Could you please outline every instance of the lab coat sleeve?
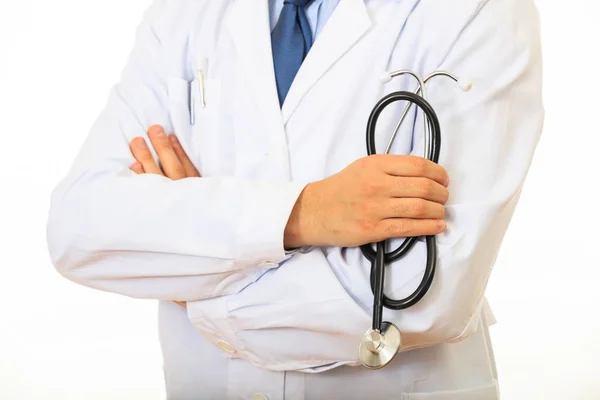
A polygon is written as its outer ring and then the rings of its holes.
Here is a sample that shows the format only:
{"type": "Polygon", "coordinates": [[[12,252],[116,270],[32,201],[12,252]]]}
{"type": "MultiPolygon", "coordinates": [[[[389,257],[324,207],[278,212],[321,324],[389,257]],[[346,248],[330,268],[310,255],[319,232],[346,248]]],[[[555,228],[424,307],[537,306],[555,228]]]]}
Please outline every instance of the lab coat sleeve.
{"type": "Polygon", "coordinates": [[[137,136],[146,137],[147,129],[154,124],[161,124],[170,130],[165,72],[170,60],[167,52],[185,23],[186,13],[182,1],[154,0],[137,31],[135,44],[119,82],[112,90],[106,106],[94,124],[68,174],[53,191],[47,226],[47,237],[51,260],[58,271],[68,279],[90,287],[138,298],[190,301],[236,292],[287,258],[283,244],[283,232],[292,208],[305,184],[296,182],[260,182],[231,178],[196,178],[173,181],[161,176],[148,174],[136,175],[128,169],[134,160],[129,149],[129,141],[137,136]]]}
{"type": "MultiPolygon", "coordinates": [[[[445,55],[438,67],[472,79],[474,86],[471,93],[462,93],[449,81],[441,79],[431,83],[428,97],[434,100],[443,129],[441,163],[449,171],[451,196],[446,208],[448,229],[437,237],[438,267],[432,287],[424,299],[412,308],[402,311],[384,310],[384,319],[394,322],[401,330],[403,337],[402,351],[445,342],[460,341],[475,332],[484,302],[484,292],[499,249],[521,192],[542,128],[544,112],[541,97],[541,55],[537,13],[530,1],[490,1],[467,25],[445,55]]],[[[238,349],[238,355],[263,368],[278,370],[304,370],[314,372],[344,364],[357,364],[358,345],[363,334],[371,325],[372,295],[369,284],[370,265],[357,248],[319,248],[308,254],[297,255],[238,294],[204,302],[196,302],[188,304],[188,315],[194,324],[210,338],[226,340],[238,349]]],[[[408,255],[386,270],[386,294],[393,298],[404,298],[416,288],[423,275],[426,255],[425,243],[420,241],[408,255]]],[[[420,152],[423,147],[422,138],[416,138],[415,148],[420,152]]]]}

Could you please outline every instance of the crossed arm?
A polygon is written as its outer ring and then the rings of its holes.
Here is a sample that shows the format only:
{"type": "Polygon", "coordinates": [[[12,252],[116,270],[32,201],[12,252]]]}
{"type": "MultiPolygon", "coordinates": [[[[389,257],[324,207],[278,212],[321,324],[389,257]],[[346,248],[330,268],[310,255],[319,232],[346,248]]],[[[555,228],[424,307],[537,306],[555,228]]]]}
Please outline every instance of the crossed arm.
{"type": "MultiPolygon", "coordinates": [[[[170,132],[163,53],[173,10],[165,1],[156,1],[140,27],[138,41],[120,82],[112,92],[107,106],[94,125],[69,174],[53,192],[48,228],[49,253],[57,270],[71,280],[90,287],[134,297],[186,302],[190,321],[209,338],[222,337],[237,348],[245,359],[265,368],[291,370],[356,359],[356,341],[369,325],[372,296],[368,284],[368,264],[355,246],[388,238],[439,233],[445,229],[444,219],[452,225],[438,242],[439,272],[430,292],[415,308],[385,316],[404,332],[405,349],[465,338],[473,326],[496,255],[520,193],[542,125],[541,64],[535,19],[527,2],[510,3],[510,7],[523,7],[517,19],[505,12],[503,1],[490,2],[462,33],[441,67],[463,72],[480,86],[458,108],[451,93],[429,93],[442,103],[439,115],[448,129],[453,155],[444,160],[447,171],[413,156],[374,156],[360,159],[338,173],[319,182],[261,182],[231,177],[200,177],[173,140],[156,125],[170,132]],[[290,255],[284,250],[308,245],[317,246],[314,251],[290,255]],[[276,344],[260,332],[278,330],[280,340],[276,344]],[[447,203],[449,175],[453,180],[451,205],[447,203]],[[291,342],[312,343],[310,348],[285,345],[291,342]],[[147,133],[151,143],[138,148],[147,133]],[[483,41],[480,32],[489,32],[483,41]],[[160,167],[151,158],[162,160],[160,167]],[[155,150],[159,157],[148,156],[155,150]]],[[[401,298],[421,275],[424,250],[417,245],[398,268],[390,268],[388,294],[401,298]]]]}
{"type": "MultiPolygon", "coordinates": [[[[444,207],[449,195],[447,187],[449,180],[447,172],[440,166],[425,159],[409,156],[382,156],[362,159],[334,176],[319,182],[307,185],[293,208],[285,229],[284,244],[286,248],[313,246],[355,246],[399,236],[410,236],[433,235],[445,230],[444,207]]],[[[200,174],[187,155],[175,135],[167,135],[163,126],[153,125],[148,131],[148,137],[160,163],[155,161],[144,137],[136,137],[130,143],[130,149],[136,161],[129,169],[137,174],[151,173],[175,180],[188,178],[200,178],[200,174]]],[[[184,307],[186,302],[175,301],[184,307]]]]}

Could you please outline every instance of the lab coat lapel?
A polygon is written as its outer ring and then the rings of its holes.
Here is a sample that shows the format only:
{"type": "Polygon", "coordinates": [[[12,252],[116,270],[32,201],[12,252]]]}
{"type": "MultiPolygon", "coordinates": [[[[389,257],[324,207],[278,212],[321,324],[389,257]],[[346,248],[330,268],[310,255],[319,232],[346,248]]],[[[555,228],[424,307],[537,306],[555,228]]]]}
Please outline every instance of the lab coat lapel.
{"type": "Polygon", "coordinates": [[[236,0],[226,23],[233,40],[241,69],[245,71],[250,88],[258,106],[264,114],[265,122],[271,130],[283,135],[284,131],[273,65],[270,32],[268,0],[236,0]]]}
{"type": "Polygon", "coordinates": [[[371,26],[371,21],[363,0],[342,0],[337,6],[304,61],[296,76],[284,102],[282,109],[284,123],[286,123],[304,97],[313,86],[327,71],[337,61],[351,48],[355,45],[371,26]]]}

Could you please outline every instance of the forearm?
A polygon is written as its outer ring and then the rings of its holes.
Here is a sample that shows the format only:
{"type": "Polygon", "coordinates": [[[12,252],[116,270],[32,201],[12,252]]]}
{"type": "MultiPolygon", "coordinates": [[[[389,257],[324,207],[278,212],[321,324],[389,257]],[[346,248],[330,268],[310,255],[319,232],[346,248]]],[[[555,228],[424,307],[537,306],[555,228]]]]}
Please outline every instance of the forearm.
{"type": "Polygon", "coordinates": [[[48,238],[51,256],[56,268],[67,277],[84,285],[136,297],[189,301],[235,292],[255,279],[267,269],[275,267],[286,258],[283,243],[283,232],[292,207],[305,184],[288,182],[263,182],[226,178],[202,178],[173,181],[157,175],[147,174],[138,176],[127,170],[125,165],[107,163],[87,171],[75,172],[62,182],[53,194],[48,227],[48,238]]]}
{"type": "MultiPolygon", "coordinates": [[[[247,287],[242,292],[210,300],[187,303],[188,315],[193,324],[210,339],[227,341],[238,351],[237,355],[262,368],[274,370],[302,370],[319,371],[336,366],[358,364],[358,344],[362,336],[371,325],[373,300],[369,279],[371,265],[358,248],[314,248],[311,253],[296,255],[277,269],[269,271],[257,282],[247,287]]],[[[438,271],[433,285],[423,300],[409,309],[401,311],[385,310],[385,319],[397,325],[402,333],[403,343],[401,351],[447,342],[462,340],[472,333],[477,324],[487,281],[501,237],[497,235],[502,229],[502,224],[497,224],[486,238],[465,237],[463,230],[454,230],[451,235],[440,237],[438,241],[438,271]]],[[[422,278],[426,254],[424,243],[419,241],[409,254],[386,269],[386,294],[393,298],[403,298],[411,293],[422,278]]]]}
{"type": "Polygon", "coordinates": [[[176,133],[172,125],[174,105],[169,79],[174,77],[185,82],[185,76],[179,71],[173,71],[175,59],[187,51],[186,28],[194,16],[181,11],[181,7],[164,0],[153,0],[137,30],[135,43],[119,81],[112,89],[106,105],[89,132],[68,174],[53,191],[47,229],[47,236],[51,259],[60,273],[81,284],[134,297],[189,301],[235,292],[253,281],[265,271],[278,265],[285,257],[283,231],[292,208],[305,183],[294,182],[263,182],[232,178],[192,178],[172,181],[162,176],[149,174],[137,175],[128,169],[135,161],[129,146],[133,138],[144,137],[151,125],[161,125],[167,134],[176,134],[186,152],[197,162],[199,157],[188,146],[190,133],[181,125],[176,133]]]}
{"type": "Polygon", "coordinates": [[[364,310],[355,303],[332,271],[324,253],[319,247],[309,253],[296,255],[276,269],[271,270],[264,274],[259,281],[236,294],[187,304],[188,316],[194,326],[216,345],[222,340],[230,344],[236,351],[236,355],[259,367],[274,370],[298,370],[323,367],[333,363],[342,364],[351,363],[356,355],[358,332],[364,333],[370,322],[370,312],[364,310]]]}

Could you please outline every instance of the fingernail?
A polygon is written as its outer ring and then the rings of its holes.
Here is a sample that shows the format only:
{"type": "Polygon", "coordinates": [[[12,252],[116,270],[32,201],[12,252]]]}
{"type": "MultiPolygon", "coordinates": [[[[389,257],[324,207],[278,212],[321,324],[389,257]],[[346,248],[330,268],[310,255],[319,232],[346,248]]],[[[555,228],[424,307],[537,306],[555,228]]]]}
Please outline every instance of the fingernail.
{"type": "Polygon", "coordinates": [[[446,222],[443,220],[439,220],[437,223],[438,229],[443,230],[445,230],[447,225],[446,226],[446,222]]]}
{"type": "Polygon", "coordinates": [[[174,135],[170,135],[170,140],[173,145],[178,145],[178,140],[176,136],[174,135]]]}
{"type": "Polygon", "coordinates": [[[157,129],[155,134],[157,135],[155,136],[164,136],[165,134],[164,130],[162,129],[157,129]]]}
{"type": "Polygon", "coordinates": [[[138,139],[140,140],[136,140],[135,146],[139,149],[144,149],[146,146],[145,141],[142,139],[138,139]]]}

